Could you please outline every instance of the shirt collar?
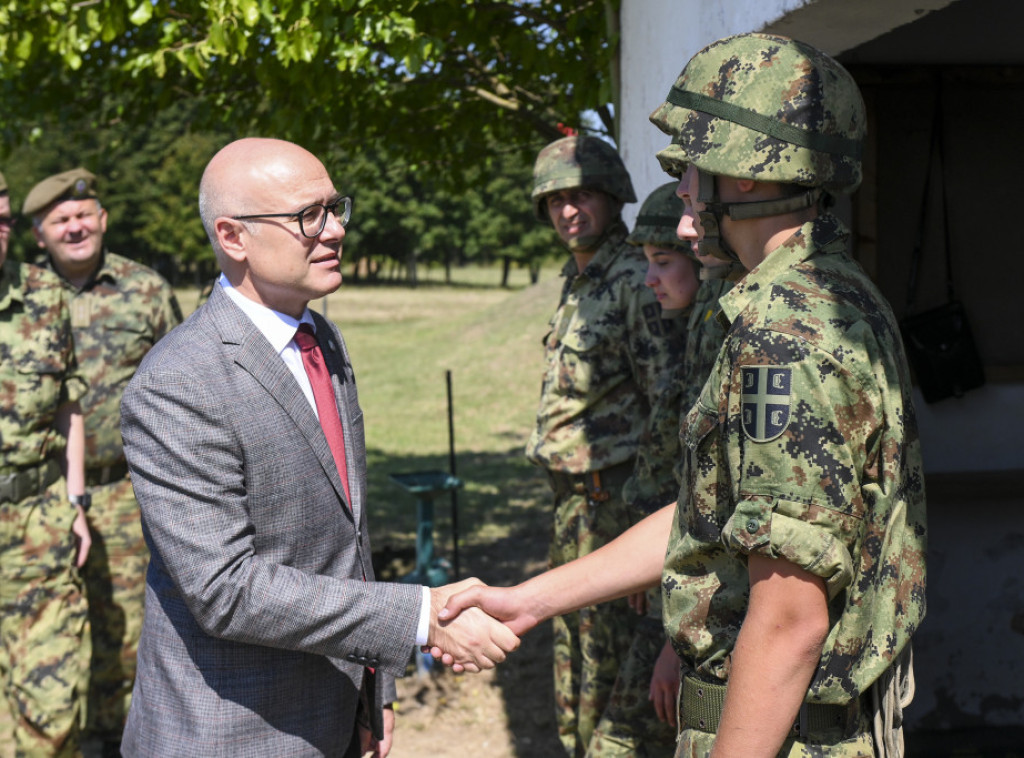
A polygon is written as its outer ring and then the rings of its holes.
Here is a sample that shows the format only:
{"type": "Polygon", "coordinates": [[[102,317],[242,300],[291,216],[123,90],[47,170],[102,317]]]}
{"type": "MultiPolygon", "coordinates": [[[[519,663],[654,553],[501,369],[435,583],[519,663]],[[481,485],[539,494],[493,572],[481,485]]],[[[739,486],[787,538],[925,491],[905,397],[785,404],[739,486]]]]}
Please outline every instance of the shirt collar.
{"type": "Polygon", "coordinates": [[[310,311],[306,307],[301,319],[297,320],[286,314],[271,309],[250,299],[234,288],[222,273],[218,279],[218,283],[223,288],[225,293],[249,318],[270,343],[276,352],[280,353],[293,339],[300,323],[308,323],[315,330],[315,326],[310,311]]]}

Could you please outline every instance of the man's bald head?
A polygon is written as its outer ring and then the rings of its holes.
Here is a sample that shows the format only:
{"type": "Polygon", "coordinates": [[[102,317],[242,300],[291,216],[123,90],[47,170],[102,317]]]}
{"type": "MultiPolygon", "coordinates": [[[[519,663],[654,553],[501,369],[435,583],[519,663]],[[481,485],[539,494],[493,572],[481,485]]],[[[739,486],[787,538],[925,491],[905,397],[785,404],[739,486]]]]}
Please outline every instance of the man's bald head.
{"type": "Polygon", "coordinates": [[[264,138],[244,138],[228,144],[211,159],[203,173],[199,189],[199,206],[202,222],[219,261],[223,253],[217,237],[215,220],[220,217],[263,213],[275,213],[290,210],[276,207],[273,203],[279,190],[293,187],[297,181],[307,181],[311,173],[327,176],[327,172],[318,158],[300,146],[283,140],[264,138]]]}

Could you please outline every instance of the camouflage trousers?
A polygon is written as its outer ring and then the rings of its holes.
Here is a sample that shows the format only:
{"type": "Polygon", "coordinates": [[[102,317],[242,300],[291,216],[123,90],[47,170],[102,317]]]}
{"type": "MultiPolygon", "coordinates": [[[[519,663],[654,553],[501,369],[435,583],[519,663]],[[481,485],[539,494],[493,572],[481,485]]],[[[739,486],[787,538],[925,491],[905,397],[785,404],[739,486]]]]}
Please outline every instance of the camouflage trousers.
{"type": "MultiPolygon", "coordinates": [[[[582,609],[553,619],[554,656],[554,681],[556,717],[560,740],[570,756],[584,756],[594,749],[593,735],[611,697],[623,661],[627,653],[638,618],[623,599],[582,609]]],[[[619,496],[621,484],[606,477],[604,485],[611,496],[604,500],[595,500],[581,487],[570,489],[552,482],[555,492],[554,525],[549,564],[555,567],[592,552],[611,541],[628,528],[630,523],[626,507],[619,496]]]]}
{"type": "Polygon", "coordinates": [[[648,604],[653,610],[645,616],[638,618],[629,649],[623,661],[610,698],[591,740],[587,756],[606,758],[672,758],[676,747],[676,728],[659,720],[649,697],[651,680],[655,665],[666,639],[660,611],[660,587],[648,591],[648,604]]]}
{"type": "Polygon", "coordinates": [[[0,505],[0,667],[5,698],[14,720],[14,740],[16,756],[79,756],[79,730],[80,708],[78,687],[87,665],[82,643],[87,631],[87,606],[75,565],[75,542],[71,531],[76,512],[66,501],[64,479],[57,480],[43,495],[0,505]]]}
{"type": "Polygon", "coordinates": [[[90,488],[92,507],[88,515],[93,539],[90,555],[82,573],[86,588],[91,634],[91,657],[88,675],[86,711],[86,734],[114,742],[119,741],[130,703],[135,674],[137,649],[144,615],[145,577],[149,555],[142,533],[140,511],[129,479],[125,478],[108,484],[90,488]]]}

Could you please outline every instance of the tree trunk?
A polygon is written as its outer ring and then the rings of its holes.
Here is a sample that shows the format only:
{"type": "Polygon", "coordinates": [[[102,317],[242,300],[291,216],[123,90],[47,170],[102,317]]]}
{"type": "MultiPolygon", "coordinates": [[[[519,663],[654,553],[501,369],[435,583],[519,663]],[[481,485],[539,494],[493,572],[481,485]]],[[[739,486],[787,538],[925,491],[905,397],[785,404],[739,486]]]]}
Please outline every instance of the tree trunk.
{"type": "Polygon", "coordinates": [[[407,257],[407,280],[414,289],[418,283],[416,254],[414,252],[410,252],[407,257]]]}
{"type": "Polygon", "coordinates": [[[511,266],[512,260],[510,256],[506,255],[502,257],[502,269],[501,282],[500,286],[507,289],[509,280],[511,266]]]}

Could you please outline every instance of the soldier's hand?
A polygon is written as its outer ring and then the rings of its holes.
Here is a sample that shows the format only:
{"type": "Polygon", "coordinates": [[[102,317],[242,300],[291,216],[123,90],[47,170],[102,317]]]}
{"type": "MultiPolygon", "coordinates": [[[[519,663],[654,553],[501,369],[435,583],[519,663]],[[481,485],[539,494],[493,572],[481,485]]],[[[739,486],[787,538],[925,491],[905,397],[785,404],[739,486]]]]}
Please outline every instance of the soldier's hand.
{"type": "Polygon", "coordinates": [[[651,679],[649,696],[658,718],[672,726],[677,727],[677,696],[680,680],[680,660],[670,643],[667,639],[655,664],[651,679]]]}
{"type": "Polygon", "coordinates": [[[648,608],[647,595],[646,591],[641,591],[627,596],[627,602],[630,608],[634,610],[639,615],[646,615],[648,608]]]}
{"type": "Polygon", "coordinates": [[[86,562],[91,545],[92,539],[87,519],[84,511],[81,506],[75,506],[77,514],[72,526],[72,533],[75,541],[76,553],[76,559],[75,564],[77,568],[82,568],[86,562]]]}

